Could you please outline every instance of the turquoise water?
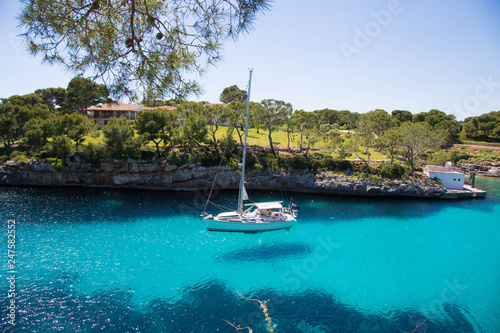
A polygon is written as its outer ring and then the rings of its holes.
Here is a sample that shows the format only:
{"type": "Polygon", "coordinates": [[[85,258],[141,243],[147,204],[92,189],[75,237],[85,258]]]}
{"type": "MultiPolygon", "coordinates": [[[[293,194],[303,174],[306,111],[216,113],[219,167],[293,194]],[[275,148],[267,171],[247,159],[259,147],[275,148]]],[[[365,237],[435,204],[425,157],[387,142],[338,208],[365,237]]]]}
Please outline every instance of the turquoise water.
{"type": "MultiPolygon", "coordinates": [[[[7,246],[7,220],[16,218],[17,276],[18,308],[15,330],[31,332],[237,332],[223,320],[264,332],[264,318],[256,302],[241,299],[239,295],[268,301],[269,311],[280,332],[499,332],[500,326],[500,180],[480,178],[476,185],[488,191],[487,199],[455,201],[365,198],[293,194],[294,202],[300,205],[298,225],[290,230],[251,234],[207,232],[198,217],[204,203],[202,193],[186,193],[84,189],[0,188],[1,208],[0,244],[7,246]]],[[[0,280],[1,332],[13,329],[7,322],[7,253],[5,249],[0,280]]],[[[217,203],[230,204],[236,200],[236,192],[221,192],[214,198],[217,203]]],[[[250,193],[255,200],[279,199],[292,193],[250,193]]]]}

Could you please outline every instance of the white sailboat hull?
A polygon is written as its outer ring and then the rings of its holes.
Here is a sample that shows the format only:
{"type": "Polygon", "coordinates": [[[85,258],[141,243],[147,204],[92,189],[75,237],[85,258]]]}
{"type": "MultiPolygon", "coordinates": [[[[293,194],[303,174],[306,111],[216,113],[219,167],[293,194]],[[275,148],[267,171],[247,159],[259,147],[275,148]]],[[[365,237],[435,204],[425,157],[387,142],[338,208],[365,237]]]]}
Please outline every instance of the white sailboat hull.
{"type": "Polygon", "coordinates": [[[271,231],[283,229],[288,229],[292,227],[297,223],[295,219],[292,219],[280,221],[273,221],[251,220],[243,221],[238,217],[233,218],[235,219],[220,220],[216,218],[211,218],[209,217],[204,219],[205,227],[210,231],[240,232],[246,232],[250,233],[255,232],[271,231]]]}

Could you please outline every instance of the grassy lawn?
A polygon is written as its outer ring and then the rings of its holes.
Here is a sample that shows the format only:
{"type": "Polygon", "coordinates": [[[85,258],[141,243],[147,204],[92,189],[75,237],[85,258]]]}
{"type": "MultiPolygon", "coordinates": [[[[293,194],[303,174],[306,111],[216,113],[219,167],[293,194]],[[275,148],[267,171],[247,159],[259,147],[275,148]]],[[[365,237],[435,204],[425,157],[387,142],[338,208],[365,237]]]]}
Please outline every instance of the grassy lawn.
{"type": "Polygon", "coordinates": [[[479,145],[477,144],[481,145],[490,146],[488,145],[495,147],[493,146],[498,146],[500,143],[491,142],[483,141],[479,141],[468,139],[460,139],[460,141],[465,145],[470,144],[479,145]]]}
{"type": "MultiPolygon", "coordinates": [[[[254,146],[269,147],[268,132],[261,129],[259,134],[254,128],[250,128],[248,132],[248,146],[254,146]]],[[[287,135],[285,131],[281,130],[272,133],[274,147],[282,149],[287,147],[287,135]]],[[[79,146],[79,150],[90,144],[95,145],[104,144],[104,137],[101,132],[101,135],[97,137],[85,136],[83,142],[79,146]]],[[[318,141],[308,154],[320,154],[324,156],[328,155],[329,150],[324,148],[324,141],[318,141]]],[[[371,160],[385,160],[390,158],[385,155],[370,148],[371,160]]],[[[293,148],[298,149],[300,136],[296,133],[291,135],[290,147],[293,148]]],[[[226,134],[229,129],[228,127],[221,127],[216,134],[216,139],[221,139],[226,134]]],[[[364,148],[360,146],[360,151],[357,153],[363,158],[368,158],[364,153],[364,148]]],[[[236,130],[234,130],[232,136],[239,145],[239,139],[236,130]]],[[[156,145],[151,141],[144,144],[153,147],[156,145]]],[[[71,144],[71,148],[75,150],[76,144],[72,140],[71,144]]],[[[356,157],[354,154],[346,159],[355,160],[356,157]]],[[[332,153],[330,157],[339,157],[337,153],[332,153]]],[[[303,153],[307,147],[305,142],[303,145],[303,153]]],[[[2,147],[4,143],[0,143],[0,147],[2,147]]]]}
{"type": "MultiPolygon", "coordinates": [[[[248,131],[248,135],[247,144],[250,146],[254,146],[269,147],[268,132],[261,129],[258,134],[255,128],[250,128],[248,131]]],[[[286,131],[280,130],[272,133],[273,142],[274,148],[286,148],[288,144],[286,131]]],[[[85,141],[80,146],[82,148],[90,143],[94,145],[104,143],[104,137],[101,133],[100,137],[95,137],[85,136],[85,141]]],[[[319,152],[324,155],[328,155],[328,150],[324,150],[324,141],[318,141],[315,145],[313,150],[309,153],[319,152]]],[[[390,158],[385,155],[370,148],[371,160],[384,160],[390,158]]],[[[291,135],[290,148],[299,148],[299,141],[300,137],[297,133],[291,135]]],[[[216,138],[219,140],[229,131],[229,127],[220,127],[216,134],[216,138]]],[[[239,145],[239,139],[236,130],[233,130],[232,136],[239,145]]],[[[364,148],[360,147],[359,155],[364,158],[368,158],[364,153],[364,148]]],[[[152,141],[144,144],[152,147],[155,145],[152,141]]],[[[352,156],[346,159],[356,159],[354,153],[352,156]]],[[[338,157],[337,153],[333,153],[329,156],[338,157]]],[[[75,148],[75,142],[72,143],[72,148],[75,148]]],[[[303,148],[305,152],[306,145],[304,142],[303,148]]]]}
{"type": "MultiPolygon", "coordinates": [[[[261,129],[258,134],[255,128],[250,128],[248,131],[248,137],[247,144],[251,146],[256,146],[269,147],[268,132],[261,129]]],[[[288,143],[286,131],[280,130],[272,133],[273,145],[277,148],[279,147],[286,148],[288,143]]],[[[371,160],[385,160],[390,158],[383,154],[372,149],[370,149],[371,156],[371,160]]],[[[290,148],[299,148],[299,143],[300,135],[295,133],[291,135],[290,148]]],[[[229,128],[227,127],[222,127],[217,131],[216,136],[217,139],[221,139],[228,132],[229,128]]],[[[314,148],[326,155],[327,151],[323,150],[324,145],[324,141],[319,141],[315,144],[314,148]]],[[[366,154],[364,154],[364,148],[360,147],[361,151],[357,153],[363,158],[367,158],[366,154]]],[[[236,130],[233,130],[233,137],[238,143],[239,141],[236,130]]],[[[354,154],[348,159],[357,159],[354,154]]],[[[338,157],[338,154],[334,153],[329,156],[338,157]]],[[[306,148],[305,142],[302,148],[306,148]]],[[[313,153],[314,151],[309,152],[313,153]]]]}

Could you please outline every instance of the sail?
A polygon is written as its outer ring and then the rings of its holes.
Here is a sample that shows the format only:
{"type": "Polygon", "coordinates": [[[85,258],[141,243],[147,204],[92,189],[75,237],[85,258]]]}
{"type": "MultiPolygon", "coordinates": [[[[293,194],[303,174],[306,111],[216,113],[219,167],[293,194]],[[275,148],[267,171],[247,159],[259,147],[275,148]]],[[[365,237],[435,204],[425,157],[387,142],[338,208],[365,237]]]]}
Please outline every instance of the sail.
{"type": "Polygon", "coordinates": [[[249,198],[246,190],[244,186],[242,186],[242,200],[249,200],[249,198]]]}

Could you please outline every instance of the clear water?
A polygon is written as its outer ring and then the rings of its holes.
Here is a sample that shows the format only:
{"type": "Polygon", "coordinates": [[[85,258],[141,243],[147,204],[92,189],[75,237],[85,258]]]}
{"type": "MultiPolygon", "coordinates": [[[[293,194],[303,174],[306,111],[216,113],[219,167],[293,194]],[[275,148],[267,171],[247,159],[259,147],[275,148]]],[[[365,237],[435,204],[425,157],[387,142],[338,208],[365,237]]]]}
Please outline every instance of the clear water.
{"type": "MultiPolygon", "coordinates": [[[[264,333],[264,318],[256,302],[241,299],[239,295],[268,301],[269,313],[280,332],[500,332],[500,180],[481,178],[476,184],[489,192],[486,199],[454,201],[366,198],[293,194],[294,201],[300,205],[299,224],[290,230],[253,234],[207,232],[198,217],[203,205],[202,194],[146,191],[122,191],[90,189],[0,188],[0,240],[3,256],[0,277],[0,331],[55,332],[237,332],[223,320],[264,333]],[[17,220],[17,285],[19,309],[15,328],[7,323],[7,222],[10,218],[17,220]]],[[[292,193],[248,193],[256,200],[279,199],[292,193]]],[[[227,205],[236,202],[236,192],[217,193],[216,201],[227,205]]]]}

